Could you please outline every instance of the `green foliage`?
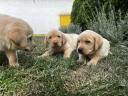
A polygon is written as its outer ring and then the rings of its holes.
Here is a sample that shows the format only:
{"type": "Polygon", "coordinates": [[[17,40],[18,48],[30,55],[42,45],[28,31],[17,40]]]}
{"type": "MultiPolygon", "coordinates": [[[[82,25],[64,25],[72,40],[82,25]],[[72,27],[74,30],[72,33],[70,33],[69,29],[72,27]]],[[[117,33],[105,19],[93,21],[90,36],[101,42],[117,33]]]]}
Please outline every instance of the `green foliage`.
{"type": "Polygon", "coordinates": [[[37,58],[37,56],[44,52],[46,50],[43,45],[42,42],[43,38],[36,38],[35,40],[38,46],[31,53],[27,53],[22,51],[18,51],[19,61],[21,65],[19,68],[11,68],[4,66],[0,66],[0,96],[127,96],[128,92],[128,62],[128,58],[127,60],[128,54],[128,48],[124,46],[116,45],[117,46],[112,46],[111,49],[112,54],[102,60],[95,66],[91,66],[81,65],[77,64],[78,55],[74,52],[70,59],[63,59],[63,58],[62,54],[58,54],[55,56],[49,57],[51,58],[41,59],[37,58]]]}
{"type": "Polygon", "coordinates": [[[107,15],[104,10],[104,9],[100,12],[97,11],[97,15],[96,15],[94,20],[92,20],[94,19],[90,20],[90,24],[91,25],[87,24],[88,29],[89,29],[93,30],[97,32],[107,39],[113,43],[121,43],[128,40],[127,35],[128,37],[128,30],[127,32],[128,28],[128,15],[125,16],[124,19],[121,19],[121,17],[117,19],[119,20],[115,21],[116,19],[116,17],[113,10],[109,12],[108,16],[105,15],[107,15]]]}
{"type": "Polygon", "coordinates": [[[75,0],[73,6],[71,15],[71,19],[72,23],[80,25],[83,29],[83,30],[87,29],[87,25],[90,21],[92,18],[93,20],[96,14],[97,16],[96,11],[97,9],[99,13],[104,6],[105,13],[108,15],[108,13],[112,10],[114,10],[114,14],[119,15],[118,12],[118,10],[121,10],[121,17],[123,18],[127,12],[128,8],[127,3],[128,5],[128,0],[75,0]]]}
{"type": "Polygon", "coordinates": [[[119,18],[118,21],[115,22],[116,17],[115,16],[114,12],[113,11],[109,12],[108,17],[108,19],[106,15],[107,15],[103,9],[101,12],[98,12],[97,10],[97,15],[96,15],[94,20],[92,20],[94,19],[90,20],[90,25],[88,24],[87,26],[89,27],[87,28],[95,31],[102,35],[102,36],[106,38],[114,43],[118,43],[123,42],[124,36],[124,32],[128,32],[125,30],[128,28],[123,28],[127,25],[125,23],[127,22],[128,24],[128,21],[123,20],[119,18]]]}
{"type": "Polygon", "coordinates": [[[95,14],[95,7],[98,7],[96,3],[99,3],[95,0],[75,0],[73,6],[71,16],[71,22],[75,24],[77,24],[81,26],[82,26],[83,29],[86,29],[86,25],[91,18],[93,18],[93,17],[95,14]]]}
{"type": "Polygon", "coordinates": [[[128,15],[126,14],[127,10],[126,12],[127,7],[124,7],[124,9],[121,7],[125,5],[127,1],[121,0],[123,1],[115,0],[97,0],[99,1],[95,0],[75,0],[72,11],[72,22],[75,24],[79,24],[82,28],[82,30],[88,29],[93,30],[100,34],[105,38],[112,42],[113,43],[124,43],[125,41],[125,45],[127,45],[128,37],[128,15]]]}

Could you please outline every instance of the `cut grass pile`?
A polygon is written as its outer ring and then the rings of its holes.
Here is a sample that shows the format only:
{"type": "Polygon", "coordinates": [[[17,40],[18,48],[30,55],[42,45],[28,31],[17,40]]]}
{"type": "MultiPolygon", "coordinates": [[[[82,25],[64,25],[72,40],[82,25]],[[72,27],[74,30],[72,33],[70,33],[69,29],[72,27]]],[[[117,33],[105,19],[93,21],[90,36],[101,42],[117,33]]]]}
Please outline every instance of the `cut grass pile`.
{"type": "Polygon", "coordinates": [[[64,60],[62,55],[60,54],[45,59],[41,59],[35,58],[39,55],[44,52],[45,52],[45,48],[43,45],[43,40],[40,38],[35,38],[36,44],[37,42],[37,47],[32,51],[34,52],[29,53],[21,51],[18,52],[19,62],[22,65],[18,68],[10,68],[6,66],[2,66],[4,65],[3,63],[0,67],[0,96],[127,96],[128,92],[128,48],[124,46],[118,45],[112,46],[111,49],[112,54],[105,58],[101,61],[95,66],[91,66],[81,65],[77,64],[78,55],[74,52],[71,58],[69,59],[64,60]]]}

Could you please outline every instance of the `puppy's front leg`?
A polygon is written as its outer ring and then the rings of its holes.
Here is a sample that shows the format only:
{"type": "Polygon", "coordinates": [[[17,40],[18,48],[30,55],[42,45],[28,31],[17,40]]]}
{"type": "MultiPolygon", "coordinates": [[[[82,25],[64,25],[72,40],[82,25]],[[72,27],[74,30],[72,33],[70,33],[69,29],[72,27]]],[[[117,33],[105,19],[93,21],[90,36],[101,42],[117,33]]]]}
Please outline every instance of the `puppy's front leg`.
{"type": "Polygon", "coordinates": [[[16,51],[8,50],[7,52],[6,50],[6,55],[9,61],[9,65],[13,67],[19,66],[17,58],[18,58],[17,55],[16,51]]]}
{"type": "Polygon", "coordinates": [[[38,58],[43,58],[48,57],[54,54],[53,53],[51,50],[46,51],[44,54],[43,53],[40,57],[39,55],[38,58]]]}
{"type": "Polygon", "coordinates": [[[78,63],[82,64],[80,63],[86,64],[86,59],[83,55],[79,54],[79,55],[78,63]]]}
{"type": "Polygon", "coordinates": [[[65,50],[64,53],[64,58],[67,59],[65,58],[70,58],[71,54],[73,50],[69,48],[65,50]]]}
{"type": "Polygon", "coordinates": [[[100,56],[95,56],[86,64],[89,65],[96,65],[101,58],[100,56]]]}

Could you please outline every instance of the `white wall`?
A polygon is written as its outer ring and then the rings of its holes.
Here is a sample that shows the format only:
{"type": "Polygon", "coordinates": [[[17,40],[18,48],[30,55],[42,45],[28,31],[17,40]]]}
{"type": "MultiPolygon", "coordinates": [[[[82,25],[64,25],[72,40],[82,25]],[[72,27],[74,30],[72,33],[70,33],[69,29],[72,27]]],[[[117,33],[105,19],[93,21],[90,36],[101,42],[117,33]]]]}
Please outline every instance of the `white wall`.
{"type": "Polygon", "coordinates": [[[21,18],[28,22],[30,24],[34,31],[34,34],[44,34],[48,32],[50,30],[54,28],[59,28],[60,24],[59,19],[59,15],[62,14],[66,13],[70,13],[72,8],[73,0],[0,0],[0,14],[6,14],[21,18]]]}

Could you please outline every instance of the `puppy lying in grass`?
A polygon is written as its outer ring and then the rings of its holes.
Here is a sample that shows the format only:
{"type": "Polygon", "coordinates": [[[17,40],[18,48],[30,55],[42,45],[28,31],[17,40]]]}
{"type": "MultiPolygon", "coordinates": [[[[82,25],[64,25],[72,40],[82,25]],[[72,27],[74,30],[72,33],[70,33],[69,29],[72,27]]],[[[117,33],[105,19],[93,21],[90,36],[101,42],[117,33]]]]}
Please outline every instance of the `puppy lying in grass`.
{"type": "Polygon", "coordinates": [[[45,39],[45,43],[47,48],[48,46],[48,51],[47,51],[43,54],[40,56],[38,57],[41,58],[47,57],[53,55],[57,53],[63,52],[64,54],[63,58],[64,56],[64,58],[68,58],[72,55],[71,54],[73,51],[74,50],[76,49],[77,41],[77,39],[78,35],[76,34],[66,34],[60,31],[56,30],[52,30],[52,31],[48,33],[47,37],[45,39]]]}
{"type": "Polygon", "coordinates": [[[9,65],[12,66],[19,66],[17,58],[16,50],[25,50],[30,51],[35,47],[35,43],[32,41],[32,37],[33,31],[31,27],[24,21],[20,19],[13,17],[5,15],[0,15],[0,51],[4,51],[9,61],[9,65]]]}
{"type": "Polygon", "coordinates": [[[100,35],[95,32],[90,30],[87,30],[83,32],[79,35],[77,43],[77,51],[79,55],[79,59],[78,62],[81,63],[86,63],[86,60],[90,60],[91,61],[87,62],[87,66],[88,65],[92,64],[95,65],[97,64],[99,60],[108,55],[110,48],[110,44],[108,40],[104,38],[100,35]]]}

